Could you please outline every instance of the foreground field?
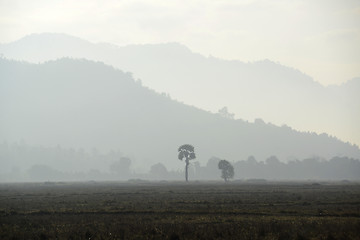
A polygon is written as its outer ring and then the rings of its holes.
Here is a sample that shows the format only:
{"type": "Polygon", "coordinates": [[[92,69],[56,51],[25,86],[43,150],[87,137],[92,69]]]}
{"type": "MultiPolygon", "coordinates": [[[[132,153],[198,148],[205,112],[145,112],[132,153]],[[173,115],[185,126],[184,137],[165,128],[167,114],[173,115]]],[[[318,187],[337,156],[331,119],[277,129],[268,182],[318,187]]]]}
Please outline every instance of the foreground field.
{"type": "Polygon", "coordinates": [[[285,239],[360,239],[360,185],[347,183],[318,184],[304,183],[265,183],[259,184],[239,183],[221,184],[216,182],[210,183],[104,183],[90,182],[88,183],[46,183],[0,184],[0,239],[285,239]]]}

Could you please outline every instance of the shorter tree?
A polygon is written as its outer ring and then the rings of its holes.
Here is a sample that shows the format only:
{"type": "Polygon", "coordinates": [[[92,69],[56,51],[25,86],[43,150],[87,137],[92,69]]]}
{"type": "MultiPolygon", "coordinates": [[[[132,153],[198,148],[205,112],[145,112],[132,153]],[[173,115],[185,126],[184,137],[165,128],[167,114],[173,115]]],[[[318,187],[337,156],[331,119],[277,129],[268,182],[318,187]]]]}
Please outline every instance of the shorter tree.
{"type": "Polygon", "coordinates": [[[226,160],[220,160],[218,164],[218,168],[222,171],[222,175],[221,176],[224,180],[226,182],[230,179],[234,177],[234,169],[232,165],[226,160]]]}

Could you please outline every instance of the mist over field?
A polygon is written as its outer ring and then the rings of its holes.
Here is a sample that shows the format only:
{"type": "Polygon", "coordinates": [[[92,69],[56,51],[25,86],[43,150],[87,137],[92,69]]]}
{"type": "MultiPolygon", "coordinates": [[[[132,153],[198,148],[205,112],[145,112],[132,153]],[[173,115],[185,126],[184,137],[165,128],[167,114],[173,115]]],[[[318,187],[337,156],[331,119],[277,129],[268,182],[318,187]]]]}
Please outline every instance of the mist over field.
{"type": "Polygon", "coordinates": [[[178,180],[184,177],[184,162],[177,160],[177,148],[184,143],[190,143],[195,147],[196,159],[192,160],[189,168],[191,180],[220,179],[220,172],[216,164],[222,159],[226,159],[235,165],[235,179],[348,179],[359,180],[360,151],[358,146],[343,142],[335,137],[311,132],[299,132],[285,125],[279,126],[258,119],[253,122],[236,119],[224,108],[216,114],[174,100],[168,95],[159,93],[142,85],[141,81],[133,78],[131,73],[127,73],[103,63],[80,59],[64,58],[39,64],[0,59],[1,98],[0,106],[3,116],[0,121],[2,142],[0,152],[2,164],[2,181],[55,180],[125,180],[133,178],[160,180],[178,180]]]}
{"type": "Polygon", "coordinates": [[[343,179],[358,180],[360,152],[360,86],[359,43],[360,35],[358,1],[336,2],[293,1],[289,3],[277,0],[266,3],[261,1],[194,1],[190,2],[130,1],[109,1],[105,3],[95,0],[87,2],[55,1],[51,3],[19,1],[15,2],[3,1],[0,6],[0,181],[93,180],[125,180],[129,179],[176,180],[189,176],[189,180],[228,180],[226,173],[235,180],[260,179],[343,179]],[[221,160],[228,167],[219,169],[221,160]]]}

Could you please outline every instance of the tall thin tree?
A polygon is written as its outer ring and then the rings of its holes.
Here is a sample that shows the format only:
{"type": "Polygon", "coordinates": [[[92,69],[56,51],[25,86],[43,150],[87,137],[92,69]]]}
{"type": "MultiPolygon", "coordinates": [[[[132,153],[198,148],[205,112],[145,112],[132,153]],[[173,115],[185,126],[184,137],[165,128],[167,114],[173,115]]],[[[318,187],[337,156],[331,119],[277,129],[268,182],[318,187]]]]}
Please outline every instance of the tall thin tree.
{"type": "Polygon", "coordinates": [[[196,158],[193,145],[187,144],[183,144],[185,145],[181,145],[178,149],[178,159],[182,161],[184,158],[185,160],[186,165],[185,168],[185,178],[187,183],[188,181],[188,171],[189,161],[196,158]]]}

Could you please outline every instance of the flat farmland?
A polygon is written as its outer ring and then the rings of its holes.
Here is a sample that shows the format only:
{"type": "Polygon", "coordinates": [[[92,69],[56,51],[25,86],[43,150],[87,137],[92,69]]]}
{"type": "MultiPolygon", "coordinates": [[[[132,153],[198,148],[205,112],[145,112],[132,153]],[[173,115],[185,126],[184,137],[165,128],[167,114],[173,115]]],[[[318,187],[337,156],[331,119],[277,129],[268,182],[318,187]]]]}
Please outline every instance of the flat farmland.
{"type": "Polygon", "coordinates": [[[345,182],[313,183],[307,182],[267,182],[261,183],[233,182],[225,184],[218,182],[192,182],[187,184],[179,182],[149,182],[133,181],[131,182],[102,182],[70,183],[60,182],[0,184],[0,239],[285,239],[360,239],[360,184],[345,182]]]}

